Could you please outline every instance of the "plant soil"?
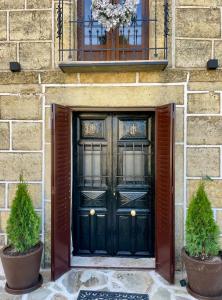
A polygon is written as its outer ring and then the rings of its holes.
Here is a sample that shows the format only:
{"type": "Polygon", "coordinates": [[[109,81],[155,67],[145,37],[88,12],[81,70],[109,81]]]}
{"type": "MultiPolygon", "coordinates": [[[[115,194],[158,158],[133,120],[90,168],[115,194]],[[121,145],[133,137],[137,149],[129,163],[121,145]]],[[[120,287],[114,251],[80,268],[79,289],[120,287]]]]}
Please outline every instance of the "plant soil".
{"type": "Polygon", "coordinates": [[[198,257],[194,256],[189,256],[192,258],[198,261],[203,261],[203,262],[205,261],[214,263],[212,262],[220,262],[222,259],[222,257],[218,256],[210,256],[206,258],[202,259],[199,255],[198,257]]]}
{"type": "Polygon", "coordinates": [[[5,249],[4,249],[3,253],[6,255],[11,256],[23,256],[33,252],[39,248],[40,247],[40,243],[37,244],[26,251],[27,252],[21,252],[23,253],[16,251],[16,249],[12,246],[10,246],[5,249]]]}

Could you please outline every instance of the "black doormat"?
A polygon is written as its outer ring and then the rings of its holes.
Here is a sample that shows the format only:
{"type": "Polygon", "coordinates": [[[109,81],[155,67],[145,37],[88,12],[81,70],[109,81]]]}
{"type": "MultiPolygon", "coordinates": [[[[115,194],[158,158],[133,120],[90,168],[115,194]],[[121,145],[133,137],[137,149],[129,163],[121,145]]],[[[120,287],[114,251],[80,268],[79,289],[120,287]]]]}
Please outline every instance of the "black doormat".
{"type": "Polygon", "coordinates": [[[149,299],[148,295],[144,294],[126,293],[112,292],[94,291],[80,291],[79,295],[77,300],[120,300],[118,299],[125,300],[147,300],[149,299]]]}

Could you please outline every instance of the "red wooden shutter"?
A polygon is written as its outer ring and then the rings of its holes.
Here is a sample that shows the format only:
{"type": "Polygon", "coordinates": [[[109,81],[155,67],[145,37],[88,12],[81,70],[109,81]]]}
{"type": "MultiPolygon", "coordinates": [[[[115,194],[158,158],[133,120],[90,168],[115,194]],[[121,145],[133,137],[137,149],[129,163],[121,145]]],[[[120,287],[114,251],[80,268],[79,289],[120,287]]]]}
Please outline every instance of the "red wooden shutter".
{"type": "Polygon", "coordinates": [[[175,105],[174,103],[156,108],[156,184],[156,257],[156,271],[167,280],[172,283],[174,282],[175,263],[174,236],[174,127],[175,105]]]}
{"type": "Polygon", "coordinates": [[[51,213],[52,219],[51,224],[51,274],[52,280],[55,280],[70,269],[70,213],[71,191],[71,121],[71,117],[69,108],[54,104],[52,106],[52,209],[51,213]]]}

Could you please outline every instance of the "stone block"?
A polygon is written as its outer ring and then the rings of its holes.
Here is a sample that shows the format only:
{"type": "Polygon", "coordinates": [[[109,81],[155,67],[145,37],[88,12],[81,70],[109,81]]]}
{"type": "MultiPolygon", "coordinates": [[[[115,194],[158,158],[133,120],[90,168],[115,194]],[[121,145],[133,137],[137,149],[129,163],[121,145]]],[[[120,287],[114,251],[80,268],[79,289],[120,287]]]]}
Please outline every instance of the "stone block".
{"type": "MultiPolygon", "coordinates": [[[[222,180],[212,180],[214,181],[209,181],[205,182],[205,188],[212,205],[212,207],[218,208],[222,208],[222,180]]],[[[187,203],[189,203],[191,199],[193,194],[197,191],[198,186],[200,182],[199,180],[188,180],[187,183],[187,203]]]]}
{"type": "Polygon", "coordinates": [[[55,70],[47,70],[41,73],[41,81],[44,85],[44,83],[48,84],[53,83],[53,84],[58,83],[63,84],[76,83],[80,82],[78,80],[78,73],[64,73],[57,69],[55,70]]]}
{"type": "MultiPolygon", "coordinates": [[[[0,85],[0,93],[5,93],[14,94],[22,96],[25,95],[25,96],[38,95],[42,92],[41,86],[38,84],[28,84],[28,81],[25,85],[24,82],[26,82],[26,78],[25,81],[21,84],[14,84],[8,83],[10,84],[4,84],[0,85]]],[[[16,74],[18,74],[17,72],[16,74]]]]}
{"type": "Polygon", "coordinates": [[[200,116],[202,117],[188,117],[188,139],[187,137],[188,144],[198,144],[202,144],[217,145],[221,144],[222,138],[222,117],[218,116],[212,117],[200,116]]]}
{"type": "Polygon", "coordinates": [[[5,184],[0,184],[0,208],[4,208],[5,206],[5,184]]]}
{"type": "Polygon", "coordinates": [[[27,0],[27,8],[30,9],[36,9],[51,8],[52,6],[52,1],[50,0],[27,0]]]}
{"type": "Polygon", "coordinates": [[[220,38],[221,34],[221,16],[219,8],[176,8],[176,37],[201,38],[220,38]]]}
{"type": "Polygon", "coordinates": [[[183,39],[185,40],[181,39],[180,40],[176,40],[176,67],[193,68],[199,68],[206,67],[207,62],[211,57],[212,43],[211,41],[195,40],[183,39]]]}
{"type": "Polygon", "coordinates": [[[6,123],[0,123],[0,150],[5,150],[9,149],[10,145],[10,141],[9,124],[8,122],[6,123]]]}
{"type": "Polygon", "coordinates": [[[207,113],[220,113],[220,96],[219,94],[211,93],[204,93],[200,94],[196,93],[194,94],[189,94],[188,97],[188,113],[192,114],[193,113],[198,113],[202,114],[207,113]]]}
{"type": "Polygon", "coordinates": [[[180,204],[182,204],[184,200],[184,149],[183,145],[176,145],[175,148],[175,203],[180,204]]]}
{"type": "Polygon", "coordinates": [[[51,202],[47,202],[49,201],[45,202],[45,207],[44,211],[45,215],[45,228],[44,245],[44,258],[45,266],[48,267],[50,266],[51,258],[51,202]]]}
{"type": "Polygon", "coordinates": [[[5,233],[6,231],[7,221],[9,216],[9,212],[7,211],[0,211],[0,233],[5,233]]]}
{"type": "Polygon", "coordinates": [[[41,100],[39,96],[29,95],[23,95],[21,96],[0,96],[0,119],[23,120],[36,120],[41,119],[41,100]]]}
{"type": "Polygon", "coordinates": [[[51,144],[46,144],[45,147],[45,190],[44,192],[46,201],[47,200],[51,200],[51,144]]]}
{"type": "Polygon", "coordinates": [[[201,148],[188,148],[187,151],[187,176],[207,176],[205,175],[212,176],[220,176],[220,149],[218,148],[205,148],[199,147],[201,148]]]}
{"type": "Polygon", "coordinates": [[[17,57],[17,48],[16,44],[12,43],[2,43],[4,44],[0,44],[0,69],[3,70],[9,70],[9,62],[12,61],[16,61],[17,57]]]}
{"type": "Polygon", "coordinates": [[[25,1],[23,0],[15,0],[17,1],[11,0],[0,0],[0,10],[15,9],[23,9],[25,6],[25,1]]]}
{"type": "Polygon", "coordinates": [[[177,267],[181,269],[181,250],[184,245],[184,213],[183,206],[181,205],[176,205],[175,208],[175,254],[177,267]]]}
{"type": "MultiPolygon", "coordinates": [[[[43,206],[41,205],[42,195],[42,188],[41,184],[28,184],[28,188],[30,195],[32,199],[33,204],[35,208],[39,209],[43,206]]],[[[11,207],[13,199],[14,199],[16,192],[17,188],[17,184],[9,184],[8,197],[8,201],[9,207],[11,207]]]]}
{"type": "Polygon", "coordinates": [[[165,69],[164,72],[154,71],[140,72],[139,75],[139,81],[143,83],[148,82],[160,83],[171,82],[186,82],[187,78],[187,72],[183,70],[171,69],[165,69]]]}
{"type": "Polygon", "coordinates": [[[5,12],[0,12],[0,41],[6,40],[7,38],[7,13],[5,12]]]}
{"type": "Polygon", "coordinates": [[[21,42],[19,46],[19,50],[20,62],[22,66],[22,68],[27,70],[46,69],[50,69],[52,66],[52,58],[51,56],[52,52],[51,47],[51,43],[45,42],[33,42],[29,43],[21,42]]]}
{"type": "Polygon", "coordinates": [[[221,69],[222,65],[222,42],[221,40],[219,41],[215,41],[214,48],[215,46],[215,59],[216,57],[219,61],[219,65],[221,69]]]}
{"type": "Polygon", "coordinates": [[[2,234],[0,236],[0,248],[4,247],[6,245],[5,240],[5,236],[6,235],[2,234]]]}
{"type": "Polygon", "coordinates": [[[120,73],[81,73],[80,76],[80,82],[83,83],[129,83],[136,82],[136,73],[132,72],[126,73],[118,72],[120,73]]]}
{"type": "Polygon", "coordinates": [[[219,225],[221,233],[222,233],[222,211],[217,210],[216,213],[216,220],[218,225],[219,225]]]}
{"type": "MultiPolygon", "coordinates": [[[[26,10],[28,11],[16,11],[10,12],[9,20],[10,24],[10,40],[18,41],[29,40],[50,40],[52,37],[51,29],[52,17],[51,11],[43,11],[45,10],[37,11],[32,11],[26,10]]],[[[32,54],[33,58],[35,55],[35,51],[32,54]]]]}
{"type": "Polygon", "coordinates": [[[176,142],[183,142],[184,140],[184,112],[183,108],[176,108],[176,119],[175,134],[175,138],[176,142]]]}
{"type": "Polygon", "coordinates": [[[15,73],[8,70],[7,72],[1,72],[0,75],[0,80],[1,86],[6,85],[20,84],[24,84],[24,82],[27,84],[38,84],[39,80],[38,75],[39,75],[38,73],[33,71],[25,72],[22,71],[18,73],[17,72],[15,73]]]}
{"type": "MultiPolygon", "coordinates": [[[[203,69],[199,70],[193,69],[195,70],[190,70],[190,75],[189,82],[193,82],[191,83],[197,82],[210,83],[217,82],[221,82],[222,80],[222,70],[220,69],[218,69],[213,72],[212,71],[212,70],[203,69]]],[[[177,72],[177,69],[176,70],[177,72]]]]}
{"type": "Polygon", "coordinates": [[[0,153],[0,180],[7,180],[5,181],[14,180],[18,180],[21,173],[23,173],[24,179],[28,181],[41,180],[42,176],[42,155],[38,153],[0,153]]]}
{"type": "Polygon", "coordinates": [[[176,5],[181,6],[206,6],[213,7],[222,6],[222,0],[176,0],[176,5]]]}
{"type": "Polygon", "coordinates": [[[47,104],[56,103],[65,105],[76,106],[103,106],[108,107],[117,106],[156,106],[174,102],[178,104],[183,104],[184,97],[184,93],[183,86],[175,86],[141,86],[140,87],[130,86],[98,87],[74,87],[46,88],[46,100],[47,104]]]}
{"type": "Polygon", "coordinates": [[[51,108],[47,107],[46,106],[45,113],[45,142],[47,143],[51,143],[51,108]]]}
{"type": "Polygon", "coordinates": [[[188,85],[188,90],[193,91],[209,91],[207,92],[214,93],[215,91],[219,91],[222,90],[222,83],[220,82],[190,82],[188,85]]]}
{"type": "Polygon", "coordinates": [[[24,122],[26,123],[18,122],[17,122],[12,124],[12,146],[13,150],[41,150],[42,148],[42,124],[38,123],[30,123],[24,122]]]}

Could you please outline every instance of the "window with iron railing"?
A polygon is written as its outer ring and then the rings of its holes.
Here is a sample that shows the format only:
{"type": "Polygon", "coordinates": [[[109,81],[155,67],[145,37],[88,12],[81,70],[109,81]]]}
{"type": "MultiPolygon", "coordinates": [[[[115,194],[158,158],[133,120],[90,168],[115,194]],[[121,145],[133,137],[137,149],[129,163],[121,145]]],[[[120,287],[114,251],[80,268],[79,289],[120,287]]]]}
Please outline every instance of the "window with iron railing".
{"type": "MultiPolygon", "coordinates": [[[[108,31],[100,24],[93,19],[91,8],[92,0],[78,0],[75,3],[74,0],[60,0],[57,7],[57,30],[59,62],[74,61],[89,61],[93,62],[104,61],[150,61],[167,60],[168,50],[168,35],[169,9],[168,0],[139,0],[137,7],[136,16],[132,18],[131,25],[121,25],[108,31]]],[[[124,5],[124,1],[119,3],[124,5]]]]}

